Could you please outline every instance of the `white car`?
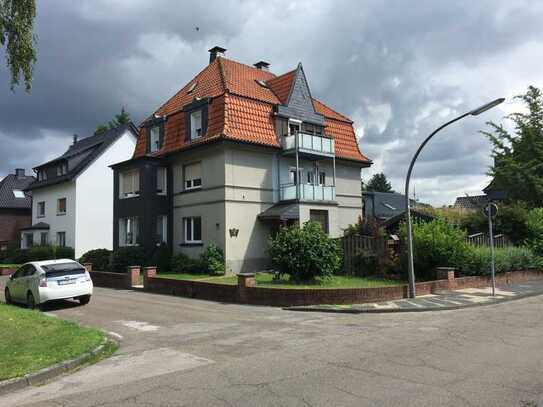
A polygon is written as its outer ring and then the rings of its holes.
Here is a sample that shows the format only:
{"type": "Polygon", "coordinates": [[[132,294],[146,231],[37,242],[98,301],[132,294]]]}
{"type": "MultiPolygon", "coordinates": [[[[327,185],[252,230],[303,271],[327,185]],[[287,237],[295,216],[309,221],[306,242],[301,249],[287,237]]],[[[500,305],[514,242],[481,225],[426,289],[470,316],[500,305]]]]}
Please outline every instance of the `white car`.
{"type": "Polygon", "coordinates": [[[26,304],[29,309],[48,301],[75,298],[83,305],[89,302],[93,292],[93,285],[89,274],[81,264],[71,259],[61,259],[57,260],[41,261],[26,263],[10,276],[5,289],[5,298],[7,303],[15,302],[26,304]]]}

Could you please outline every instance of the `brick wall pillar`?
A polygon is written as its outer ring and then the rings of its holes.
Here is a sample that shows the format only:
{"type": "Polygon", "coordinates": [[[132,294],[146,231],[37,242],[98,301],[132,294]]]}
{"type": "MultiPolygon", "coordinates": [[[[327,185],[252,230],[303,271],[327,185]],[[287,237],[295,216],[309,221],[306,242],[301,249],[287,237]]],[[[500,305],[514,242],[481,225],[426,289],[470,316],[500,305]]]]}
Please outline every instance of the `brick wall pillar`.
{"type": "Polygon", "coordinates": [[[436,270],[436,279],[439,280],[447,280],[448,282],[448,288],[451,289],[455,289],[456,287],[455,274],[455,268],[451,267],[437,267],[436,270]]]}
{"type": "Polygon", "coordinates": [[[139,280],[141,267],[139,266],[129,266],[127,272],[127,288],[131,288],[134,286],[139,285],[139,280]]]}
{"type": "Polygon", "coordinates": [[[93,268],[92,267],[92,263],[84,263],[82,264],[88,273],[92,272],[93,268]]]}
{"type": "Polygon", "coordinates": [[[239,302],[243,303],[247,303],[247,288],[254,287],[256,286],[256,282],[255,273],[238,273],[238,298],[239,302]]]}
{"type": "Polygon", "coordinates": [[[144,289],[147,284],[148,279],[151,278],[155,277],[157,273],[157,267],[155,266],[144,267],[143,281],[144,289]]]}

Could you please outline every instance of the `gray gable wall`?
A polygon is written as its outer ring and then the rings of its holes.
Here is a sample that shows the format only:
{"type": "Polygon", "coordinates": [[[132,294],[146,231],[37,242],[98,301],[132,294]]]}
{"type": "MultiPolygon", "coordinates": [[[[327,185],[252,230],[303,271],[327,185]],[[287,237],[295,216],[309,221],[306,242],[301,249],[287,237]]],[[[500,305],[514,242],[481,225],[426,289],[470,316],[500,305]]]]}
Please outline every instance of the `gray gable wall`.
{"type": "Polygon", "coordinates": [[[314,107],[311,94],[303,68],[300,62],[297,68],[292,87],[286,105],[280,105],[276,108],[279,115],[319,125],[324,125],[324,117],[320,114],[316,113],[314,107]]]}

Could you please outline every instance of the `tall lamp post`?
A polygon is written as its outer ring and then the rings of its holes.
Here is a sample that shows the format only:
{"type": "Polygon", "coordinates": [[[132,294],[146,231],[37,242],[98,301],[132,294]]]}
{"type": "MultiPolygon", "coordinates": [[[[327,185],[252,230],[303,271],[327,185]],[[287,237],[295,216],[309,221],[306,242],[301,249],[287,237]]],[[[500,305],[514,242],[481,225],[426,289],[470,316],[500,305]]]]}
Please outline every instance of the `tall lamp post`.
{"type": "Polygon", "coordinates": [[[424,147],[430,140],[433,136],[446,127],[470,115],[472,116],[476,116],[502,103],[506,99],[502,98],[499,98],[488,103],[478,108],[463,114],[449,121],[438,128],[427,137],[419,147],[412,159],[407,174],[405,185],[405,202],[407,217],[407,227],[408,259],[408,272],[409,294],[409,298],[415,298],[416,292],[414,269],[413,250],[412,224],[411,215],[409,193],[409,185],[412,172],[415,163],[420,153],[424,147]]]}

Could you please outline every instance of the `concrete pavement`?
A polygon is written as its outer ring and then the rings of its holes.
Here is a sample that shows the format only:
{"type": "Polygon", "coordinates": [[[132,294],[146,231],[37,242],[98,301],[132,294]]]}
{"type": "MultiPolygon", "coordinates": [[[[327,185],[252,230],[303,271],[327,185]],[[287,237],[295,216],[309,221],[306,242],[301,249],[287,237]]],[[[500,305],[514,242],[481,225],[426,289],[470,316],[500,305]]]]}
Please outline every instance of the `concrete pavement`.
{"type": "Polygon", "coordinates": [[[293,313],[273,308],[224,304],[135,292],[97,288],[93,301],[84,307],[68,304],[46,311],[52,314],[102,328],[122,338],[122,345],[115,357],[40,387],[27,389],[0,398],[0,406],[214,406],[505,406],[543,405],[543,325],[542,321],[543,297],[538,296],[491,306],[433,313],[357,314],[293,313]]]}

